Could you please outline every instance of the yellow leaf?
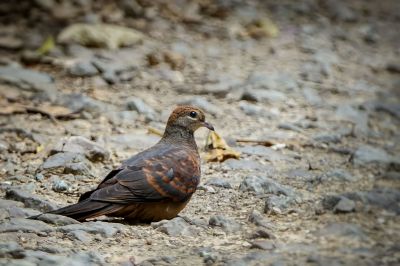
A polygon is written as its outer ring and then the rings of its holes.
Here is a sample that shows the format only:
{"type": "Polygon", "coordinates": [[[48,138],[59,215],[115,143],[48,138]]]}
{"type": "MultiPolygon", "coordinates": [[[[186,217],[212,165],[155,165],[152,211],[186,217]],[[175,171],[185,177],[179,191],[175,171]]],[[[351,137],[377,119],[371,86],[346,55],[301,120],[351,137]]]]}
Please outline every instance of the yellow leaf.
{"type": "Polygon", "coordinates": [[[240,153],[234,150],[230,147],[229,147],[224,139],[218,134],[214,131],[211,131],[208,136],[206,143],[206,150],[208,150],[208,152],[205,157],[206,161],[209,162],[214,161],[221,162],[226,160],[227,159],[232,158],[239,159],[240,157],[240,153]]]}
{"type": "Polygon", "coordinates": [[[42,145],[40,145],[36,147],[36,153],[39,153],[44,150],[44,146],[42,145]]]}
{"type": "Polygon", "coordinates": [[[49,36],[43,43],[40,48],[38,48],[37,52],[39,55],[43,55],[49,53],[55,46],[54,38],[51,36],[49,36]]]}

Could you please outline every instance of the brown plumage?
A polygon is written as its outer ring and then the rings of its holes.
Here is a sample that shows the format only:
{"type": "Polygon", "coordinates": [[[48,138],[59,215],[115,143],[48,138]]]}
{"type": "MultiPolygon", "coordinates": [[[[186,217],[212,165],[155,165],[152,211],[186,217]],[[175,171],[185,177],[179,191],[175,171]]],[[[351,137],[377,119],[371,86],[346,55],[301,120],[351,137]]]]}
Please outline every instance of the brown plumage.
{"type": "Polygon", "coordinates": [[[160,141],[152,147],[131,157],[118,168],[110,172],[98,186],[95,190],[84,193],[76,204],[59,209],[50,213],[68,216],[80,221],[103,215],[118,217],[123,217],[128,220],[138,222],[150,222],[174,218],[186,205],[195,191],[200,180],[200,160],[193,133],[200,127],[206,127],[214,131],[212,126],[206,122],[204,114],[200,109],[190,106],[179,106],[173,111],[168,120],[164,134],[160,141]]]}

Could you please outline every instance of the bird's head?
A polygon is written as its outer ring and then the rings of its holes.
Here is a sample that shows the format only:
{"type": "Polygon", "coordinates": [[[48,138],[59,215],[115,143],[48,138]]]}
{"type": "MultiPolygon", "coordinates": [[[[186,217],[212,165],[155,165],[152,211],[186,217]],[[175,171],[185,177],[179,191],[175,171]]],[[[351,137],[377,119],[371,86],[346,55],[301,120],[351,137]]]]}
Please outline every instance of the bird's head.
{"type": "Polygon", "coordinates": [[[214,131],[214,127],[209,123],[205,121],[205,117],[204,112],[200,109],[196,107],[190,106],[180,106],[176,107],[169,117],[167,124],[167,129],[168,127],[183,128],[189,132],[193,132],[197,130],[197,129],[201,127],[205,127],[210,130],[214,131]]]}

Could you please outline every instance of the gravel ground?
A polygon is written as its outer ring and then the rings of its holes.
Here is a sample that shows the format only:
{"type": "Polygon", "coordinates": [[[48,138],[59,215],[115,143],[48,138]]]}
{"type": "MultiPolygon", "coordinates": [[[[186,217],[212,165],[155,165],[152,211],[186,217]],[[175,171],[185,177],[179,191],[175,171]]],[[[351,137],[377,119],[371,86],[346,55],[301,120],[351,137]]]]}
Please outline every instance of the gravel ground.
{"type": "Polygon", "coordinates": [[[398,1],[238,1],[41,1],[0,4],[0,96],[0,265],[335,265],[398,265],[400,261],[400,99],[399,28],[398,1]],[[201,129],[195,134],[202,158],[202,181],[191,201],[177,219],[149,224],[128,225],[121,220],[103,217],[84,223],[56,215],[45,215],[38,221],[25,218],[76,202],[80,194],[96,186],[109,171],[125,159],[157,142],[159,136],[149,133],[149,129],[163,130],[168,115],[175,106],[182,103],[196,105],[204,109],[210,122],[233,149],[241,153],[240,160],[230,159],[220,162],[205,162],[207,130],[201,129]],[[68,25],[95,22],[124,26],[114,30],[96,47],[88,47],[55,37],[68,25]],[[132,37],[129,47],[118,47],[125,39],[111,35],[127,28],[136,30],[122,35],[132,37]]]}

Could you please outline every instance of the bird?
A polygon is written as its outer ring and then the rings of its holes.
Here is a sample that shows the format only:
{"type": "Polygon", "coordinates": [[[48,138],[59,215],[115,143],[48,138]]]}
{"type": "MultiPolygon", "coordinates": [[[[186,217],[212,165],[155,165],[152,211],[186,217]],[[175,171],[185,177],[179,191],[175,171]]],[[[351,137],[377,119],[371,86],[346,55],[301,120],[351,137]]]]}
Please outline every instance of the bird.
{"type": "Polygon", "coordinates": [[[186,105],[176,106],[169,117],[162,138],[153,146],[131,157],[125,161],[117,168],[108,173],[96,189],[83,193],[76,204],[64,207],[50,212],[51,213],[70,217],[81,222],[100,216],[121,217],[130,222],[148,223],[176,217],[185,207],[196,190],[199,183],[201,174],[200,165],[200,158],[194,136],[194,132],[201,127],[214,131],[214,127],[209,123],[205,121],[205,113],[197,107],[186,105]]]}

